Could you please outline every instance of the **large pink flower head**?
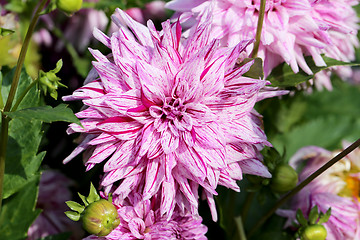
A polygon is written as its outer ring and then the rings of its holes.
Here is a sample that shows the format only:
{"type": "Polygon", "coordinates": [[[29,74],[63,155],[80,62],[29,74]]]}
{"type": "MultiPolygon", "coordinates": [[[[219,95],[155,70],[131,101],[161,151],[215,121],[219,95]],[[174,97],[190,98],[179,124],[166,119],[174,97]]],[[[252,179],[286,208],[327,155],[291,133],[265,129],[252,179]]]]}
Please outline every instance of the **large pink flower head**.
{"type": "MultiPolygon", "coordinates": [[[[360,149],[358,149],[338,162],[314,180],[296,195],[292,201],[292,210],[279,210],[278,214],[289,218],[288,225],[295,219],[295,213],[296,209],[301,209],[305,215],[308,215],[312,207],[316,205],[323,214],[331,207],[332,214],[328,222],[323,224],[328,232],[328,239],[332,240],[341,239],[360,239],[360,149]]],[[[290,162],[294,167],[302,165],[305,160],[306,164],[299,176],[299,180],[302,181],[337,154],[339,152],[331,152],[315,146],[311,146],[300,149],[291,159],[290,162]]]]}
{"type": "MultiPolygon", "coordinates": [[[[324,53],[328,56],[339,60],[350,61],[355,59],[354,48],[359,45],[357,37],[357,27],[358,18],[352,6],[358,4],[359,0],[268,0],[266,3],[263,27],[259,52],[258,56],[263,58],[265,75],[269,74],[274,67],[283,62],[289,64],[295,73],[299,72],[299,67],[307,73],[313,74],[305,61],[304,55],[311,55],[317,66],[327,66],[320,55],[324,53]]],[[[260,0],[244,0],[240,1],[230,0],[174,0],[166,4],[167,8],[177,11],[178,13],[189,12],[193,14],[193,20],[202,16],[208,7],[214,7],[213,28],[210,36],[222,39],[223,43],[232,46],[242,39],[255,38],[260,5],[260,0]]],[[[331,88],[328,75],[323,74],[317,85],[331,88]]],[[[340,74],[345,77],[351,77],[351,70],[347,67],[338,68],[340,74]]],[[[252,46],[246,49],[247,54],[251,54],[252,46]]]]}
{"type": "Polygon", "coordinates": [[[175,211],[171,218],[169,219],[161,215],[159,207],[158,209],[159,202],[155,197],[150,200],[142,200],[142,198],[139,194],[135,193],[124,201],[120,199],[116,198],[113,201],[117,208],[120,219],[120,225],[116,228],[108,235],[104,237],[90,236],[84,240],[124,240],[141,239],[150,240],[154,239],[163,240],[174,240],[178,239],[189,240],[203,240],[207,239],[205,235],[207,231],[207,227],[201,223],[202,221],[201,217],[194,218],[190,213],[180,217],[179,212],[175,211]]]}
{"type": "Polygon", "coordinates": [[[243,73],[247,72],[252,62],[246,64],[241,67],[235,66],[238,56],[251,41],[243,41],[231,48],[219,47],[220,41],[210,39],[211,21],[209,14],[202,20],[187,39],[182,38],[179,21],[171,25],[169,21],[162,23],[163,31],[157,31],[150,20],[147,27],[133,20],[121,10],[116,10],[121,19],[113,18],[120,30],[108,37],[96,29],[95,36],[113,51],[108,57],[95,50],[90,50],[97,61],[93,63],[95,70],[90,73],[85,85],[63,100],[81,100],[88,107],[76,115],[81,119],[82,127],[75,124],[70,125],[68,133],[81,132],[84,140],[64,162],[67,162],[86,148],[89,157],[86,161],[87,170],[106,159],[104,170],[105,174],[101,182],[107,192],[111,189],[114,183],[120,181],[120,185],[112,193],[125,199],[131,191],[141,192],[145,200],[149,199],[160,190],[162,194],[161,213],[171,215],[176,205],[184,211],[189,210],[192,214],[197,215],[199,185],[204,189],[203,195],[208,201],[212,209],[213,219],[217,219],[213,195],[217,195],[215,188],[220,185],[239,191],[236,181],[242,179],[243,172],[267,177],[271,176],[266,167],[262,165],[258,151],[268,142],[262,129],[260,117],[252,108],[257,100],[277,93],[258,92],[267,84],[265,80],[242,77],[243,73]]]}

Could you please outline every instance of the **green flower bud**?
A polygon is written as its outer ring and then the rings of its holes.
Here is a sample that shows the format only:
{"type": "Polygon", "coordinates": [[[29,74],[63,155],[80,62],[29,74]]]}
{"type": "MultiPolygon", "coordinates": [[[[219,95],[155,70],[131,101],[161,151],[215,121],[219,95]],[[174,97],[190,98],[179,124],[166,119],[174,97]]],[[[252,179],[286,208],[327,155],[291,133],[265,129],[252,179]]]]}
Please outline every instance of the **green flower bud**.
{"type": "Polygon", "coordinates": [[[39,84],[45,95],[49,92],[51,97],[52,97],[56,100],[58,95],[57,90],[60,87],[66,87],[64,84],[60,83],[60,78],[55,75],[61,70],[63,63],[61,59],[57,62],[55,69],[51,70],[48,72],[43,72],[41,69],[39,72],[39,84]]]}
{"type": "Polygon", "coordinates": [[[56,3],[57,8],[64,12],[68,14],[71,14],[79,10],[82,6],[82,0],[57,0],[56,3]]]}
{"type": "Polygon", "coordinates": [[[327,231],[325,227],[322,225],[318,224],[314,224],[314,225],[307,226],[303,231],[301,235],[301,239],[304,240],[325,240],[327,235],[327,231]]]}
{"type": "Polygon", "coordinates": [[[120,219],[119,219],[116,207],[110,202],[104,199],[100,199],[99,201],[93,202],[88,205],[85,209],[82,215],[83,228],[88,232],[95,235],[100,236],[105,236],[107,235],[120,224],[120,219]]]}
{"type": "Polygon", "coordinates": [[[298,175],[296,171],[290,166],[287,164],[281,164],[277,166],[272,175],[273,175],[271,181],[270,186],[273,191],[281,193],[282,192],[286,192],[292,189],[297,185],[298,181],[298,175]]]}

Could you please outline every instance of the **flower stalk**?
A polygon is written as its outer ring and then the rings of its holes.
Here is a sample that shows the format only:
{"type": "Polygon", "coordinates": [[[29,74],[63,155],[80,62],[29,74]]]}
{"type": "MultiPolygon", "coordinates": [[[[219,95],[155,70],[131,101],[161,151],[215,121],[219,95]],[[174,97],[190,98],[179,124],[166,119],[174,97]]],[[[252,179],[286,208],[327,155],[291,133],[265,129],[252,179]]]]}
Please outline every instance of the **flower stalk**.
{"type": "Polygon", "coordinates": [[[358,147],[360,146],[360,138],[352,144],[330,160],[316,171],[298,185],[291,191],[289,192],[279,200],[255,225],[249,233],[247,237],[251,237],[259,227],[261,227],[270,216],[281,206],[288,200],[296,194],[308,184],[317,177],[324,172],[333,165],[339,161],[358,147]]]}
{"type": "Polygon", "coordinates": [[[256,35],[255,40],[254,46],[251,58],[256,58],[257,56],[258,51],[261,39],[261,35],[263,23],[265,12],[265,8],[266,0],[261,0],[259,14],[257,25],[256,35]]]}
{"type": "Polygon", "coordinates": [[[6,151],[8,138],[8,128],[10,119],[3,113],[11,111],[12,104],[14,100],[20,77],[21,71],[32,35],[39,17],[40,17],[42,9],[43,9],[47,1],[48,0],[42,0],[37,9],[31,21],[27,32],[20,52],[15,71],[9,94],[4,107],[1,111],[2,119],[1,125],[0,144],[0,213],[1,211],[2,196],[3,188],[3,184],[5,168],[6,151]]]}

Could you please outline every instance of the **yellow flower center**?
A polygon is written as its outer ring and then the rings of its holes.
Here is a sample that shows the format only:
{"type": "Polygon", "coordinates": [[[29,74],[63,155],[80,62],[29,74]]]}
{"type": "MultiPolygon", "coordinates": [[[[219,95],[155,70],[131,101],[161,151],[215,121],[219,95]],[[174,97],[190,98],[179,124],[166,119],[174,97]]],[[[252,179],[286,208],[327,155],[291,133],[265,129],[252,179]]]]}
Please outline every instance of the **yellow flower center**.
{"type": "Polygon", "coordinates": [[[343,179],[346,184],[344,188],[340,191],[338,195],[344,197],[356,197],[360,202],[360,182],[358,177],[354,177],[350,175],[352,175],[352,173],[356,173],[360,171],[358,168],[352,165],[350,171],[345,173],[343,177],[343,179]]]}

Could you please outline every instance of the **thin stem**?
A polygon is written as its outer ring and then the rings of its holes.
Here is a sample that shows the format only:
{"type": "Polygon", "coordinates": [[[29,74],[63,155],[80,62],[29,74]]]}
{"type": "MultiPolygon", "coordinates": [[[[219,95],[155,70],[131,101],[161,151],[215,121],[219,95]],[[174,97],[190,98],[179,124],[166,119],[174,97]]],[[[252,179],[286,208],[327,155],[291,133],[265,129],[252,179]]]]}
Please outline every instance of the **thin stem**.
{"type": "Polygon", "coordinates": [[[16,111],[19,105],[22,101],[23,99],[33,86],[37,83],[38,83],[39,80],[38,79],[34,81],[23,91],[23,92],[19,98],[17,100],[11,110],[11,112],[12,112],[16,111]]]}
{"type": "Polygon", "coordinates": [[[0,109],[3,109],[4,105],[1,91],[3,79],[2,73],[0,71],[0,109]]]}
{"type": "Polygon", "coordinates": [[[239,235],[239,240],[245,240],[247,239],[245,233],[243,222],[242,218],[240,217],[242,216],[237,216],[239,217],[235,217],[234,220],[236,223],[237,231],[239,235]]]}
{"type": "Polygon", "coordinates": [[[249,192],[247,196],[246,197],[245,202],[242,209],[241,216],[243,221],[246,221],[247,215],[249,210],[251,206],[251,204],[255,195],[255,192],[249,192]]]}
{"type": "Polygon", "coordinates": [[[33,32],[36,24],[41,12],[45,5],[48,0],[42,0],[37,9],[31,21],[22,46],[12,82],[8,97],[4,108],[1,113],[2,120],[1,124],[0,141],[0,213],[1,211],[1,205],[3,193],[3,183],[5,171],[5,165],[6,153],[8,138],[8,128],[10,119],[5,116],[3,112],[8,112],[11,108],[15,96],[19,81],[22,67],[24,63],[25,58],[27,51],[31,38],[33,32]]]}
{"type": "Polygon", "coordinates": [[[23,43],[17,63],[16,69],[15,72],[7,100],[4,108],[4,112],[8,112],[10,109],[12,105],[15,95],[19,81],[22,67],[24,62],[27,51],[31,38],[33,32],[41,12],[47,1],[48,0],[42,0],[42,1],[38,7],[34,16],[30,24],[23,43]]]}
{"type": "Polygon", "coordinates": [[[8,137],[8,130],[9,118],[8,118],[2,113],[1,129],[0,138],[0,213],[1,211],[2,202],[3,184],[5,170],[5,166],[6,152],[8,137]]]}
{"type": "Polygon", "coordinates": [[[255,225],[251,231],[249,232],[248,237],[252,236],[255,232],[273,213],[282,205],[289,199],[297,193],[313,180],[333,165],[358,147],[360,146],[360,138],[352,144],[333,158],[330,160],[307,178],[294,188],[293,190],[289,192],[278,201],[255,225]]]}
{"type": "Polygon", "coordinates": [[[266,0],[261,0],[259,14],[257,25],[256,36],[253,50],[252,54],[252,58],[258,57],[257,56],[258,50],[259,48],[262,29],[264,16],[265,14],[265,8],[266,0]]]}

